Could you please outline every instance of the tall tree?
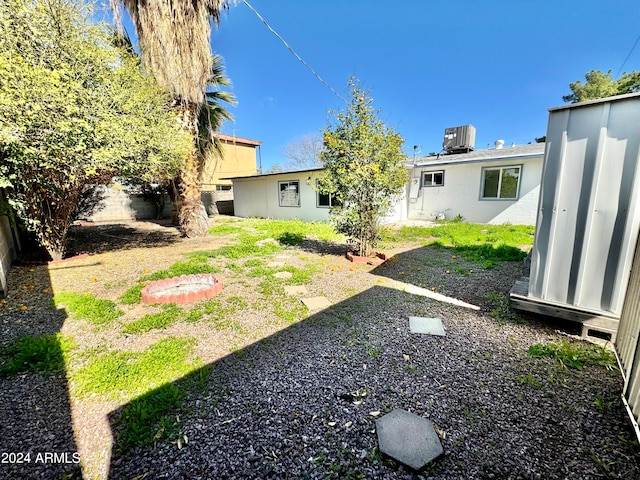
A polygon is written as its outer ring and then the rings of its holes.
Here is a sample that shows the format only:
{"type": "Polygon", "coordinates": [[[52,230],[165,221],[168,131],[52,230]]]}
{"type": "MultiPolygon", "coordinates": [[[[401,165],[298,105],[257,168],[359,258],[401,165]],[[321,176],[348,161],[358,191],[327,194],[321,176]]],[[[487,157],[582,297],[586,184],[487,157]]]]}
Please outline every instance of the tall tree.
{"type": "Polygon", "coordinates": [[[168,98],[153,77],[142,75],[137,60],[121,49],[110,46],[110,32],[105,25],[95,25],[87,19],[90,12],[81,0],[5,0],[0,5],[0,158],[0,187],[5,189],[10,204],[55,260],[63,256],[65,238],[72,214],[88,186],[109,182],[113,176],[144,177],[173,175],[190,146],[189,138],[176,127],[174,114],[168,107],[168,98]]]}
{"type": "Polygon", "coordinates": [[[640,91],[640,72],[634,71],[622,74],[619,79],[614,80],[610,69],[606,74],[599,70],[593,70],[585,74],[585,84],[579,80],[570,83],[569,87],[572,93],[568,95],[563,96],[563,101],[573,103],[636,92],[640,91]]]}
{"type": "Polygon", "coordinates": [[[218,23],[221,11],[228,6],[229,0],[194,0],[186,1],[164,0],[110,0],[116,20],[120,24],[120,7],[124,6],[132,17],[136,30],[144,64],[154,75],[162,87],[171,94],[180,126],[193,140],[192,148],[183,160],[177,184],[177,191],[179,198],[180,224],[185,236],[196,236],[205,234],[208,228],[208,218],[200,196],[200,181],[205,159],[202,131],[208,139],[212,130],[210,125],[202,125],[210,116],[200,115],[207,104],[206,90],[211,75],[213,63],[210,44],[211,22],[218,23]]]}
{"type": "Polygon", "coordinates": [[[405,167],[406,157],[402,150],[404,140],[393,128],[386,126],[372,106],[372,101],[367,92],[361,89],[353,77],[349,82],[351,97],[346,111],[337,113],[334,118],[335,122],[327,126],[324,135],[324,149],[320,156],[325,168],[318,187],[320,193],[332,195],[334,201],[330,213],[332,222],[338,232],[345,234],[352,243],[356,252],[362,256],[370,255],[379,238],[379,224],[382,217],[389,212],[394,200],[400,196],[408,175],[405,167]]]}

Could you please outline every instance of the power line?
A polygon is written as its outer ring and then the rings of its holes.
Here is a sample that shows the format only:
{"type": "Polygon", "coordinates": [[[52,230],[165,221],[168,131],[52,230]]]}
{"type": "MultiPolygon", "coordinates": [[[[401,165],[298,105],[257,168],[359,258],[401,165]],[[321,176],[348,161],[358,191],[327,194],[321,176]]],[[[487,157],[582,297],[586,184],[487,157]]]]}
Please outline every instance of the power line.
{"type": "Polygon", "coordinates": [[[616,78],[618,78],[624,66],[635,48],[640,40],[640,35],[639,35],[636,40],[626,57],[618,71],[615,77],[616,78]]]}
{"type": "Polygon", "coordinates": [[[269,30],[273,33],[296,58],[298,60],[308,69],[310,70],[315,77],[335,95],[341,100],[345,103],[348,103],[342,96],[338,94],[336,90],[331,87],[326,81],[322,79],[316,71],[296,53],[293,49],[268,23],[246,0],[242,0],[245,5],[254,13],[269,30]]]}

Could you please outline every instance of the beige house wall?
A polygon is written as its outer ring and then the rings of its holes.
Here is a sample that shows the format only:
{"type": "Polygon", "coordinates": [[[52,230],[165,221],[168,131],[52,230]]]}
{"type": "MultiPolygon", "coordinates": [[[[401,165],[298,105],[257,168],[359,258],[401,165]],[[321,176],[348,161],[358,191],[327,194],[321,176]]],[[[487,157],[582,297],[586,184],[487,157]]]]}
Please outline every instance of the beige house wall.
{"type": "Polygon", "coordinates": [[[204,191],[216,190],[217,185],[232,186],[232,181],[223,178],[252,175],[258,173],[257,162],[257,155],[261,142],[248,139],[219,134],[216,135],[222,143],[223,151],[223,159],[211,159],[206,163],[201,182],[201,189],[204,191]]]}

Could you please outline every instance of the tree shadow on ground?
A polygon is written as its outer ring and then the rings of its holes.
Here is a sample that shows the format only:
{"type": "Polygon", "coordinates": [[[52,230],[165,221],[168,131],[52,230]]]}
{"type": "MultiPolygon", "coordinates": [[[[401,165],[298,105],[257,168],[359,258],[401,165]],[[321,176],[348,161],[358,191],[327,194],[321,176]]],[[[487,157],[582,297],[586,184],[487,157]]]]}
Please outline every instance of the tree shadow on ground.
{"type": "MultiPolygon", "coordinates": [[[[526,352],[532,325],[499,325],[487,316],[387,287],[373,286],[296,324],[238,350],[178,380],[144,394],[108,415],[114,438],[109,478],[330,478],[413,478],[413,472],[382,457],[377,449],[375,418],[396,408],[404,408],[433,421],[441,431],[445,457],[432,464],[432,471],[443,478],[524,477],[542,461],[547,475],[562,477],[566,463],[573,464],[577,477],[586,478],[593,470],[592,451],[611,460],[611,468],[640,475],[640,459],[636,448],[619,437],[620,431],[632,439],[632,431],[623,409],[615,408],[592,415],[585,424],[575,412],[594,407],[581,404],[568,388],[590,388],[586,395],[591,403],[597,392],[610,390],[606,400],[616,400],[619,380],[614,373],[585,381],[568,371],[565,383],[550,381],[541,393],[514,379],[520,373],[548,378],[550,364],[531,358],[526,352]],[[447,326],[447,337],[410,334],[406,317],[417,314],[441,317],[447,326]],[[583,438],[596,422],[601,433],[585,448],[583,438]],[[527,460],[517,453],[527,448],[527,460]],[[505,443],[506,428],[511,441],[505,443]]],[[[547,335],[541,330],[534,334],[541,339],[547,335]]]]}
{"type": "Polygon", "coordinates": [[[307,252],[323,255],[327,255],[344,256],[349,249],[349,245],[345,243],[331,242],[306,238],[296,242],[295,247],[307,252]]]}
{"type": "Polygon", "coordinates": [[[515,247],[501,246],[489,253],[490,245],[448,247],[438,243],[406,251],[395,255],[388,261],[374,268],[371,273],[420,287],[479,307],[481,312],[488,314],[500,321],[521,323],[532,322],[550,328],[554,328],[572,335],[580,335],[581,328],[579,324],[567,320],[516,310],[510,306],[509,293],[516,281],[528,273],[529,265],[527,256],[523,251],[515,247]],[[495,260],[496,256],[506,259],[502,261],[495,260]],[[486,264],[492,264],[490,268],[486,268],[486,264]]]}
{"type": "Polygon", "coordinates": [[[67,316],[65,311],[50,308],[52,288],[47,265],[33,266],[13,266],[10,271],[6,304],[0,308],[1,327],[0,340],[0,450],[0,478],[7,479],[82,478],[72,424],[70,401],[61,338],[58,334],[67,316]]]}
{"type": "Polygon", "coordinates": [[[84,253],[94,254],[138,248],[167,246],[180,241],[181,235],[177,228],[166,223],[168,222],[138,221],[137,222],[106,224],[84,224],[72,226],[69,231],[65,252],[65,257],[70,257],[84,253]]]}

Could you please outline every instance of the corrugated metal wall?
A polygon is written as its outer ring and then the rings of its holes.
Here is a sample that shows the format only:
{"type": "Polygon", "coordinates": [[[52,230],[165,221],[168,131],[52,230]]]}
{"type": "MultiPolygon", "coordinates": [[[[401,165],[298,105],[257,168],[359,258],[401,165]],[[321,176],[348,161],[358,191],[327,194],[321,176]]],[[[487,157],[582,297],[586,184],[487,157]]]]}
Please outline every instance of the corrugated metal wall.
{"type": "Polygon", "coordinates": [[[529,287],[529,296],[551,303],[579,308],[589,312],[619,315],[621,311],[640,225],[640,137],[638,130],[640,123],[640,95],[632,94],[602,100],[550,109],[544,164],[529,287]]]}
{"type": "Polygon", "coordinates": [[[624,395],[632,415],[636,421],[640,418],[640,304],[640,241],[636,248],[635,256],[620,320],[619,328],[616,343],[616,348],[625,379],[624,395]]]}

